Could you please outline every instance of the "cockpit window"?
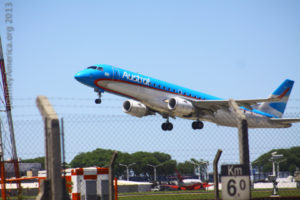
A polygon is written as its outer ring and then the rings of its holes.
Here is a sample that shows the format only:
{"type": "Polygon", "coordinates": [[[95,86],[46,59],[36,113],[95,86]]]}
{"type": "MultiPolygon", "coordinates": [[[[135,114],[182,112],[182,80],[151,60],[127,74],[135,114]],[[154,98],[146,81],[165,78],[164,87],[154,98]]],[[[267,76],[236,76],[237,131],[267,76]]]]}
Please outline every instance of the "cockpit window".
{"type": "Polygon", "coordinates": [[[97,70],[103,71],[103,67],[97,67],[97,70]]]}
{"type": "Polygon", "coordinates": [[[95,66],[91,66],[86,69],[97,69],[97,67],[95,66]]]}

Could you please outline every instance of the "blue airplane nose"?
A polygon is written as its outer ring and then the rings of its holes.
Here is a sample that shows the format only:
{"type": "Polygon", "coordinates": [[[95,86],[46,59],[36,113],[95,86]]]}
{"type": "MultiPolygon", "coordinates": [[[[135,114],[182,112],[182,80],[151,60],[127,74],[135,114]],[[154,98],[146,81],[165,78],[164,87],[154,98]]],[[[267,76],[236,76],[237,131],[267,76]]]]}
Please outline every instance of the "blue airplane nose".
{"type": "Polygon", "coordinates": [[[88,81],[91,77],[90,73],[89,73],[82,71],[77,73],[76,73],[74,77],[76,80],[82,83],[88,81]]]}

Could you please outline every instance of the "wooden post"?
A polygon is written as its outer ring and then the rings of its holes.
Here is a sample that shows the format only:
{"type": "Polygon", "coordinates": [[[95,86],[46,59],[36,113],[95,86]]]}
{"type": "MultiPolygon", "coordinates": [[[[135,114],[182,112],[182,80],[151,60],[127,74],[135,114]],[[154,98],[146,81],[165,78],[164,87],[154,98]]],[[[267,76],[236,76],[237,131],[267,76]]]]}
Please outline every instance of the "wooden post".
{"type": "Polygon", "coordinates": [[[114,200],[114,188],[113,184],[114,178],[114,169],[115,161],[117,157],[118,153],[119,152],[115,151],[112,156],[111,161],[109,167],[109,200],[114,200]]]}
{"type": "Polygon", "coordinates": [[[220,157],[222,153],[222,151],[220,148],[217,153],[213,162],[214,178],[214,187],[215,199],[218,200],[219,198],[219,181],[218,168],[218,164],[220,157]]]}

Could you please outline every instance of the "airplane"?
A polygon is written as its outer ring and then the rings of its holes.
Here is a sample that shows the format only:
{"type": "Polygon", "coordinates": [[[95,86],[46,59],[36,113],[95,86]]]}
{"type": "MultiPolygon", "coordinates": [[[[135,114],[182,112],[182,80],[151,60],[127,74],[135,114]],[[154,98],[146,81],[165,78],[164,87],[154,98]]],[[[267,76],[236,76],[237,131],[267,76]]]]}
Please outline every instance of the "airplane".
{"type": "Polygon", "coordinates": [[[197,180],[194,179],[194,180],[189,179],[189,180],[183,178],[177,170],[176,171],[178,183],[177,185],[160,185],[161,189],[162,188],[174,190],[197,190],[204,189],[208,187],[212,186],[212,184],[208,184],[207,182],[202,183],[201,181],[197,180]]]}
{"type": "MultiPolygon", "coordinates": [[[[233,127],[237,127],[237,122],[234,113],[229,105],[229,100],[227,100],[190,89],[163,81],[154,78],[106,64],[99,64],[90,66],[83,70],[75,74],[74,78],[81,83],[90,87],[98,94],[98,98],[94,100],[96,104],[100,104],[102,93],[106,92],[128,98],[123,104],[123,112],[139,118],[150,115],[160,114],[167,121],[161,124],[162,130],[169,131],[173,129],[173,125],[169,120],[170,117],[174,119],[177,117],[193,120],[192,125],[192,129],[201,129],[205,126],[202,121],[212,122],[218,125],[233,127]]],[[[240,110],[245,114],[249,128],[287,128],[292,126],[292,123],[300,122],[300,118],[282,118],[287,103],[294,83],[292,80],[286,79],[267,99],[254,99],[238,100],[234,101],[239,105],[240,110]]]]}

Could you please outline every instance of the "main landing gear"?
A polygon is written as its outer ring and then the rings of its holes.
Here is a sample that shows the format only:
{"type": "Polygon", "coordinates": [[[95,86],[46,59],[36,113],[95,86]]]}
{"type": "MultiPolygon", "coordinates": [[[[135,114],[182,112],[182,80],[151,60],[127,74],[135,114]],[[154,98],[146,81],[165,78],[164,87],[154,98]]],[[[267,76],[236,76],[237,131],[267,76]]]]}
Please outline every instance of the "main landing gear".
{"type": "Polygon", "coordinates": [[[98,97],[99,98],[95,99],[95,103],[97,104],[101,104],[102,100],[101,99],[101,92],[99,91],[94,91],[97,92],[98,96],[98,97]]]}
{"type": "Polygon", "coordinates": [[[163,123],[161,127],[162,127],[162,130],[167,131],[171,131],[173,128],[173,124],[169,122],[169,120],[167,117],[167,121],[164,123],[163,123]]]}
{"type": "Polygon", "coordinates": [[[192,124],[192,128],[195,130],[198,129],[202,129],[204,126],[203,122],[198,120],[196,122],[195,120],[192,124]]]}

